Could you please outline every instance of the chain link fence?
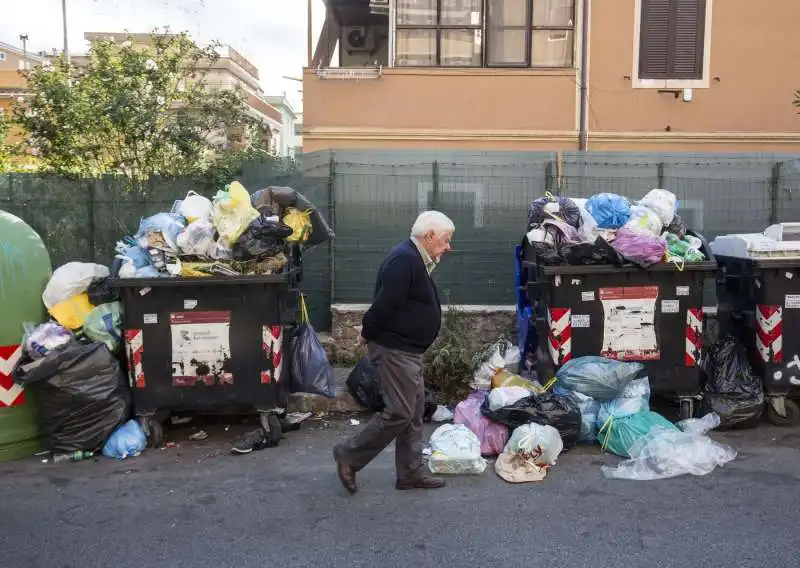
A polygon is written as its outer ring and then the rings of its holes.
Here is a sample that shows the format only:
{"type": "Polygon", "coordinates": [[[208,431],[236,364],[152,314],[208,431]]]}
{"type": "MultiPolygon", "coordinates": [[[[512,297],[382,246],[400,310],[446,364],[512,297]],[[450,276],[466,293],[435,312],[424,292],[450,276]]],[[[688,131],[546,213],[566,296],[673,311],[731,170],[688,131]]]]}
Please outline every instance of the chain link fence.
{"type": "MultiPolygon", "coordinates": [[[[315,204],[335,228],[336,241],[309,251],[304,260],[304,288],[315,327],[322,330],[329,328],[331,303],[368,303],[371,298],[376,270],[389,248],[406,237],[418,212],[432,207],[447,213],[456,223],[454,251],[434,274],[445,302],[458,304],[507,305],[515,302],[513,249],[523,236],[529,202],[547,192],[582,198],[600,192],[615,192],[636,200],[656,186],[671,190],[680,198],[679,211],[687,225],[710,239],[721,233],[759,232],[772,222],[800,220],[800,155],[721,155],[417,151],[339,151],[304,154],[291,172],[263,164],[248,164],[238,177],[251,192],[270,185],[286,185],[299,190],[315,204]]],[[[140,218],[170,208],[191,189],[211,196],[212,190],[191,180],[156,180],[134,191],[119,178],[80,180],[19,174],[0,176],[0,208],[22,217],[44,237],[55,266],[74,259],[110,263],[116,240],[136,231],[140,218]]]]}

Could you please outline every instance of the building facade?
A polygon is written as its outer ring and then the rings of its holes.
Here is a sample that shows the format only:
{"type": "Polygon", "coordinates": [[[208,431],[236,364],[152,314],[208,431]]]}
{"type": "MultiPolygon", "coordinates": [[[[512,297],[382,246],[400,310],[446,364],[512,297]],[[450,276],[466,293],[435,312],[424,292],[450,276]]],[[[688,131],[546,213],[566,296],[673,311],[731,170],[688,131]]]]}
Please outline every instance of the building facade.
{"type": "Polygon", "coordinates": [[[605,150],[723,152],[800,152],[800,120],[791,102],[800,85],[797,63],[800,59],[800,44],[794,40],[796,23],[800,18],[800,1],[784,0],[526,0],[328,0],[326,20],[310,66],[304,70],[304,151],[334,148],[436,148],[490,150],[605,150]]]}
{"type": "Polygon", "coordinates": [[[297,126],[299,116],[285,94],[277,96],[266,96],[265,99],[270,105],[281,113],[282,121],[282,125],[280,133],[276,142],[275,151],[276,154],[284,157],[294,158],[297,152],[297,148],[302,146],[302,140],[298,141],[297,131],[296,124],[297,126]]]}
{"type": "MultiPolygon", "coordinates": [[[[13,45],[0,42],[0,113],[10,113],[14,104],[23,100],[29,93],[25,76],[20,72],[42,63],[42,58],[13,45]]],[[[22,134],[13,131],[10,135],[13,141],[17,141],[22,134]]]]}

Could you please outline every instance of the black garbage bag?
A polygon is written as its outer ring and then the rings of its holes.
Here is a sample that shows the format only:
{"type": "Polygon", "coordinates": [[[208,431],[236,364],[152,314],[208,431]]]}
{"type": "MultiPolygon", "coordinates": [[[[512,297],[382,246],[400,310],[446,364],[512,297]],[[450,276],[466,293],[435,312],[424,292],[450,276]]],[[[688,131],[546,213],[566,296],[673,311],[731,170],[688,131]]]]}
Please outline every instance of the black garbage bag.
{"type": "Polygon", "coordinates": [[[575,265],[611,264],[618,265],[624,264],[624,260],[619,254],[606,240],[601,237],[597,237],[593,243],[571,243],[564,246],[559,250],[560,255],[567,264],[575,265]]]}
{"type": "Polygon", "coordinates": [[[747,358],[746,349],[731,336],[726,336],[710,347],[701,360],[701,368],[705,376],[705,381],[701,406],[703,414],[712,411],[720,415],[721,427],[729,427],[755,418],[762,413],[764,402],[763,385],[761,379],[755,376],[747,358]]]}
{"type": "Polygon", "coordinates": [[[666,231],[676,235],[681,239],[684,239],[687,233],[687,227],[678,214],[675,214],[671,223],[665,229],[666,231]]]}
{"type": "Polygon", "coordinates": [[[574,201],[566,197],[546,196],[537,199],[530,204],[528,214],[528,230],[540,224],[549,219],[555,219],[562,220],[575,228],[580,228],[582,220],[580,210],[574,201]]]}
{"type": "Polygon", "coordinates": [[[380,411],[385,407],[378,378],[372,365],[369,356],[365,355],[357,364],[348,377],[346,384],[348,391],[359,404],[372,411],[380,411]]]}
{"type": "Polygon", "coordinates": [[[536,261],[539,264],[549,266],[553,266],[563,264],[562,258],[554,246],[541,242],[535,242],[530,244],[530,246],[534,253],[536,261]]]}
{"type": "Polygon", "coordinates": [[[115,302],[120,300],[120,295],[118,289],[110,287],[110,278],[106,278],[101,280],[97,280],[91,283],[87,291],[90,302],[93,306],[99,306],[103,304],[115,302]]]}
{"type": "Polygon", "coordinates": [[[302,321],[298,326],[293,339],[292,350],[292,356],[291,391],[322,395],[332,399],[336,393],[335,375],[324,348],[320,342],[314,329],[308,321],[302,321]]]}
{"type": "Polygon", "coordinates": [[[98,450],[117,427],[128,419],[131,399],[128,385],[119,363],[104,344],[96,342],[86,345],[74,342],[61,350],[52,352],[40,359],[22,361],[14,371],[14,379],[36,394],[39,427],[50,451],[55,454],[98,450]]]}
{"type": "Polygon", "coordinates": [[[506,425],[512,430],[524,424],[535,423],[542,425],[549,425],[559,430],[565,449],[575,446],[580,439],[582,422],[580,408],[572,398],[548,392],[540,395],[533,395],[523,398],[508,406],[492,411],[489,406],[489,396],[485,399],[481,409],[482,414],[494,422],[506,425]]]}
{"type": "Polygon", "coordinates": [[[292,229],[281,221],[271,220],[263,213],[252,222],[234,245],[233,250],[234,260],[261,260],[278,255],[285,250],[285,239],[292,234],[292,229]]]}
{"type": "MultiPolygon", "coordinates": [[[[359,404],[372,411],[377,412],[383,410],[385,406],[378,377],[368,355],[365,355],[357,364],[348,377],[346,384],[348,391],[359,404]]],[[[430,421],[438,406],[435,394],[425,387],[425,405],[423,419],[426,423],[430,421]]]]}
{"type": "Polygon", "coordinates": [[[281,213],[280,209],[292,207],[302,211],[312,210],[311,219],[312,231],[306,246],[308,248],[336,238],[334,232],[316,207],[300,192],[290,187],[271,186],[255,192],[251,195],[251,204],[258,210],[268,215],[275,215],[281,213]]]}

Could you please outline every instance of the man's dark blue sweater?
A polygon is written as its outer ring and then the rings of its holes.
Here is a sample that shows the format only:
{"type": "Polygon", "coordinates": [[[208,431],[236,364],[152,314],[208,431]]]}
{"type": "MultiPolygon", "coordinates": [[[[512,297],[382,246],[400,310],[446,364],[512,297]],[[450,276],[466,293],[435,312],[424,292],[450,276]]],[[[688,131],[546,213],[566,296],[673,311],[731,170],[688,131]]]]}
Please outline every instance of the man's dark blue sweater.
{"type": "Polygon", "coordinates": [[[422,353],[429,348],[438,335],[441,325],[441,307],[436,287],[427,270],[419,251],[410,239],[396,246],[391,250],[379,269],[373,302],[363,319],[362,337],[366,340],[390,349],[395,349],[412,353],[422,353]]]}

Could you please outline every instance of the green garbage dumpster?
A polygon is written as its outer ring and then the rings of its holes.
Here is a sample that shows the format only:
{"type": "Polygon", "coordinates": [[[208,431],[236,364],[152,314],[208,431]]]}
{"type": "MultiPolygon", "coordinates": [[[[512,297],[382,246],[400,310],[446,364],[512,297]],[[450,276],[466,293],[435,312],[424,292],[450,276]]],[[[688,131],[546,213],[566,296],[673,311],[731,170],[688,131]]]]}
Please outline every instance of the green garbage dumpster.
{"type": "Polygon", "coordinates": [[[29,392],[25,392],[12,380],[12,370],[22,354],[21,342],[24,323],[41,323],[46,316],[41,296],[51,274],[51,264],[49,255],[39,235],[22,220],[4,211],[0,211],[0,314],[0,416],[0,462],[13,460],[32,455],[39,449],[35,404],[29,392]]]}

